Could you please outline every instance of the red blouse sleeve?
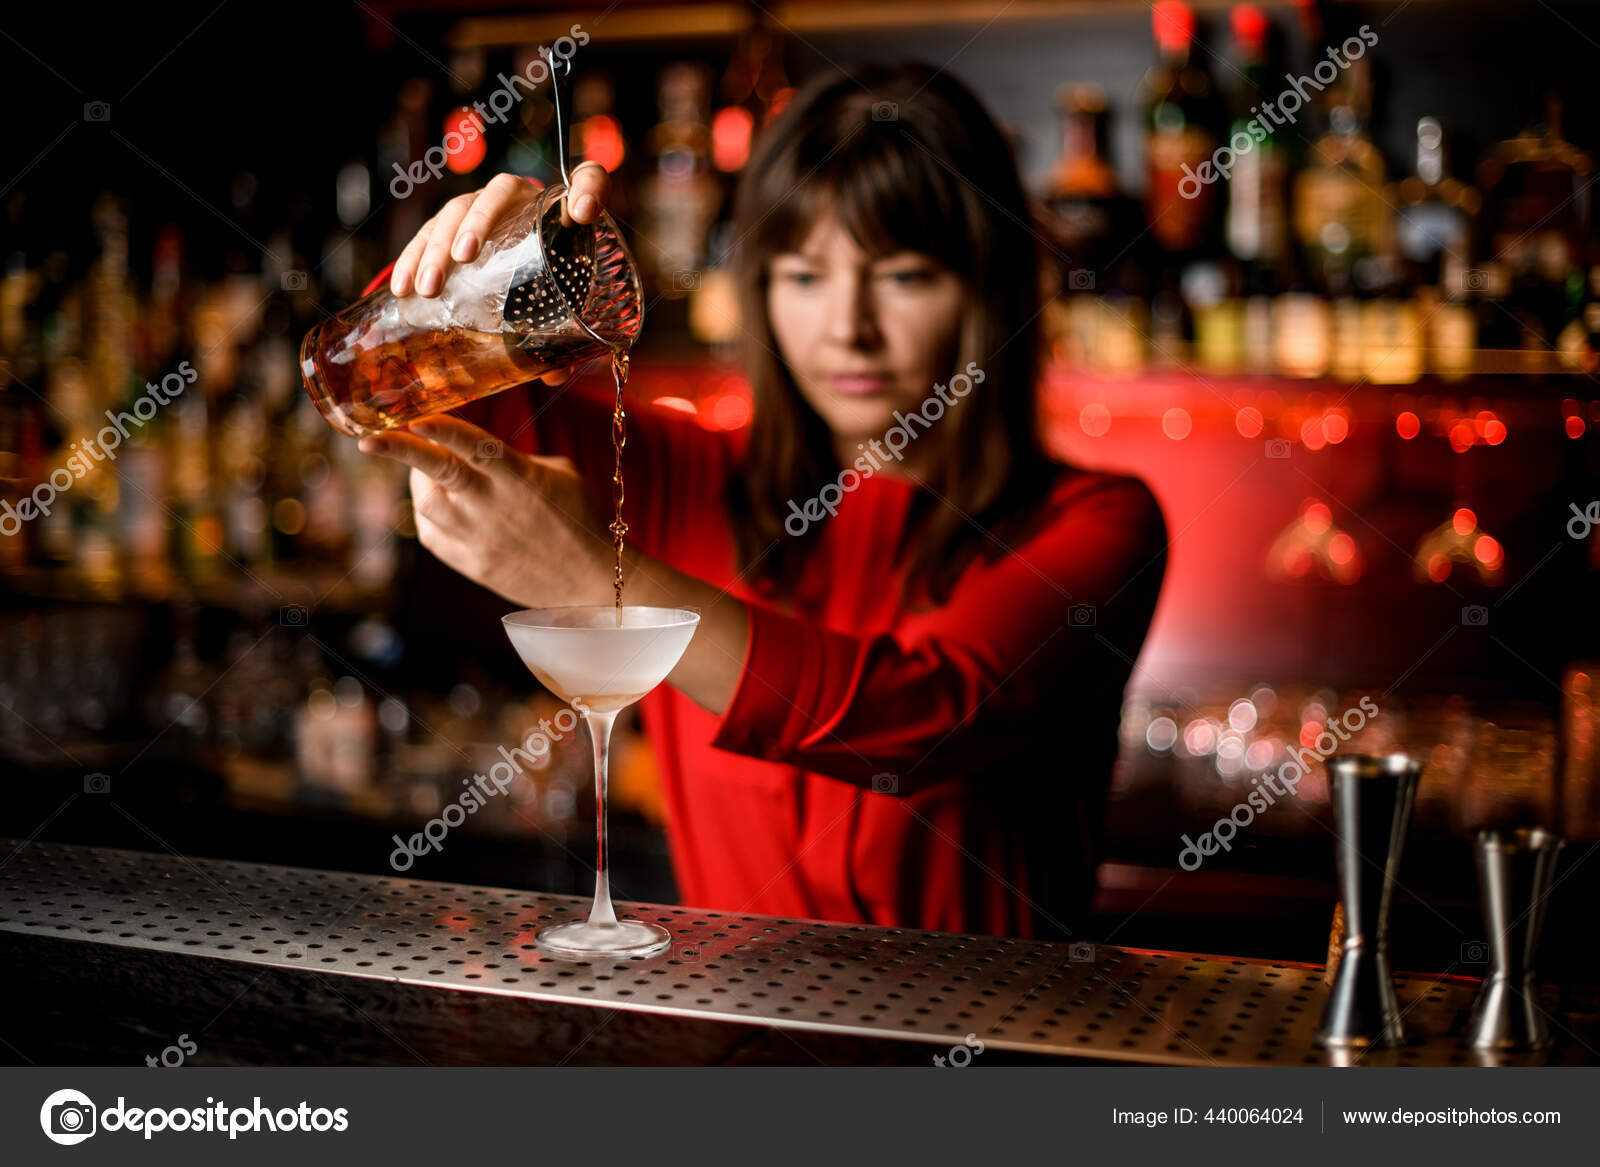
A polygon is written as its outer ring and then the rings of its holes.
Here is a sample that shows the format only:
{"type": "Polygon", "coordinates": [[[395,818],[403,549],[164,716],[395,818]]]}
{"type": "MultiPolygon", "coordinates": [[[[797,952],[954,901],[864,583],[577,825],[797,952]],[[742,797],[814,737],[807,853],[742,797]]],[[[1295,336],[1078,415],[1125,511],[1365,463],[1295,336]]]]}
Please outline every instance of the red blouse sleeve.
{"type": "Polygon", "coordinates": [[[947,779],[992,770],[997,759],[1035,752],[1041,735],[1053,736],[1070,752],[1076,721],[1098,732],[1108,706],[1119,700],[1149,624],[1165,567],[1165,525],[1156,499],[1138,479],[1083,475],[1096,480],[1057,498],[1050,522],[1003,558],[971,566],[945,605],[916,618],[897,633],[864,639],[752,603],[751,634],[743,674],[711,744],[720,748],[907,795],[947,779]],[[888,773],[895,782],[872,781],[888,773]]]}

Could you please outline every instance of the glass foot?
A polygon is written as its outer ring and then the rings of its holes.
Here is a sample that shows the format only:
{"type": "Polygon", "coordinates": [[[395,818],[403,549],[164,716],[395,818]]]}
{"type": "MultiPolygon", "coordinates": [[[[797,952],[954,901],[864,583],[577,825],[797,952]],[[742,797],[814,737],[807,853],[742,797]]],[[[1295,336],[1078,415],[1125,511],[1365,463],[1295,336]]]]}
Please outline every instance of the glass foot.
{"type": "Polygon", "coordinates": [[[653,955],[667,949],[671,943],[671,933],[659,926],[638,921],[625,920],[614,924],[592,924],[587,921],[574,921],[541,929],[534,938],[539,947],[560,956],[604,956],[635,957],[653,955]]]}

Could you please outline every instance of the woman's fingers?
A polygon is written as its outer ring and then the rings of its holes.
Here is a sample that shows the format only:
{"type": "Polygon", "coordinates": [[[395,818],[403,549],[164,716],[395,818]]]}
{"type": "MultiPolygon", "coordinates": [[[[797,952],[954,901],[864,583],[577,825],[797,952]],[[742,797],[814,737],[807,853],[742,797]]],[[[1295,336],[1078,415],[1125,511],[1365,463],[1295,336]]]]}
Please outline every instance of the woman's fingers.
{"type": "Polygon", "coordinates": [[[608,196],[610,183],[609,174],[601,164],[589,159],[579,164],[570,174],[570,188],[563,202],[562,221],[564,226],[571,226],[573,222],[588,223],[598,219],[608,196]]]}
{"type": "Polygon", "coordinates": [[[504,444],[488,431],[449,414],[440,414],[420,419],[409,426],[412,432],[437,444],[453,454],[471,467],[477,469],[500,459],[504,452],[504,444]]]}
{"type": "Polygon", "coordinates": [[[400,297],[410,294],[416,269],[435,226],[435,220],[430,218],[408,243],[396,260],[391,273],[390,290],[393,295],[400,297]]]}
{"type": "Polygon", "coordinates": [[[421,472],[446,491],[458,492],[474,488],[484,483],[483,475],[466,460],[442,445],[411,433],[389,431],[362,438],[358,446],[361,452],[389,458],[421,472]]]}
{"type": "Polygon", "coordinates": [[[473,203],[479,195],[467,194],[452,199],[441,208],[434,220],[434,227],[423,251],[414,282],[415,289],[422,297],[433,297],[439,293],[452,268],[451,251],[458,227],[466,217],[473,203]]]}
{"type": "Polygon", "coordinates": [[[456,231],[449,250],[449,257],[459,263],[469,263],[478,255],[482,245],[506,210],[535,193],[537,188],[526,180],[510,173],[501,173],[489,182],[478,194],[456,231]]]}
{"type": "MultiPolygon", "coordinates": [[[[452,199],[413,237],[394,264],[389,288],[396,297],[415,293],[425,297],[438,296],[454,265],[473,262],[501,216],[540,189],[534,184],[509,172],[497,175],[482,190],[452,199]]],[[[593,222],[600,216],[609,194],[610,176],[600,163],[591,160],[580,163],[570,174],[570,188],[562,202],[562,225],[593,222]]]]}

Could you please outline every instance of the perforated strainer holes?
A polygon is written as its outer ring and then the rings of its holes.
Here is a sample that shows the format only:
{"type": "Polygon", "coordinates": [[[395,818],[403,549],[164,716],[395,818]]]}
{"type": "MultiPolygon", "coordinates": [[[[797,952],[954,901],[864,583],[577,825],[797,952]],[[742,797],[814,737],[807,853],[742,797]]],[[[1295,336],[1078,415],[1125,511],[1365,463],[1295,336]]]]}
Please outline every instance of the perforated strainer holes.
{"type": "MultiPolygon", "coordinates": [[[[656,958],[574,964],[545,957],[532,944],[542,924],[584,915],[587,900],[483,888],[37,844],[0,844],[0,855],[13,854],[0,870],[0,928],[277,966],[485,992],[919,1039],[942,1044],[969,1032],[998,1047],[1150,1062],[1327,1063],[1309,1044],[1323,1001],[1320,969],[1096,947],[1093,961],[1072,961],[1066,944],[830,924],[649,905],[622,905],[623,915],[660,922],[674,933],[674,947],[656,958]]],[[[1410,1028],[1446,1034],[1470,1006],[1473,983],[1402,977],[1397,981],[1410,1028]]],[[[1446,1040],[1417,1048],[1407,1064],[1448,1064],[1454,1053],[1446,1040]]]]}
{"type": "Polygon", "coordinates": [[[582,225],[562,226],[560,219],[561,200],[553,200],[542,216],[540,229],[546,241],[542,253],[513,275],[504,310],[506,323],[513,331],[536,332],[556,327],[586,313],[596,273],[596,227],[582,225]]]}

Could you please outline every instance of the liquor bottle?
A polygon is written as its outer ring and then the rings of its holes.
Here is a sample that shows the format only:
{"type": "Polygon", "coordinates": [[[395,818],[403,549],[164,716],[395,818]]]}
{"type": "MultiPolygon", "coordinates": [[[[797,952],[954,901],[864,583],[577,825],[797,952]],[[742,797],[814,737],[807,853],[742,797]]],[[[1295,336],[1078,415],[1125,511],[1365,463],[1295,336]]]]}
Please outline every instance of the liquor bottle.
{"type": "MultiPolygon", "coordinates": [[[[1572,314],[1573,288],[1580,299],[1589,262],[1589,233],[1592,213],[1589,180],[1595,169],[1593,157],[1563,139],[1561,129],[1561,100],[1552,91],[1546,95],[1543,119],[1532,123],[1521,134],[1496,146],[1478,167],[1478,186],[1484,193],[1485,239],[1488,263],[1502,267],[1508,294],[1502,306],[1516,322],[1522,347],[1549,351],[1572,314]]],[[[1492,283],[1494,273],[1485,271],[1479,283],[1492,283]]]]}
{"type": "Polygon", "coordinates": [[[1384,199],[1385,169],[1381,154],[1368,136],[1364,126],[1370,106],[1370,71],[1366,57],[1353,60],[1329,90],[1328,131],[1316,140],[1294,184],[1294,234],[1306,256],[1311,276],[1334,299],[1373,288],[1387,281],[1386,267],[1392,263],[1392,220],[1384,199]]]}
{"type": "Polygon", "coordinates": [[[1185,260],[1214,253],[1221,202],[1217,178],[1209,164],[1217,147],[1218,108],[1214,88],[1207,71],[1190,58],[1195,28],[1194,12],[1179,0],[1161,0],[1152,7],[1152,22],[1159,58],[1142,79],[1139,90],[1146,139],[1147,179],[1145,210],[1151,236],[1158,247],[1180,264],[1185,260]]]}
{"type": "Polygon", "coordinates": [[[1130,243],[1140,232],[1136,205],[1121,191],[1108,151],[1108,103],[1105,91],[1100,85],[1068,83],[1058,88],[1057,101],[1061,132],[1061,154],[1050,175],[1045,201],[1051,238],[1057,249],[1061,289],[1067,295],[1123,290],[1132,292],[1140,290],[1126,285],[1139,266],[1130,261],[1130,243]]]}
{"type": "Polygon", "coordinates": [[[1388,197],[1395,208],[1395,239],[1405,285],[1413,291],[1424,331],[1425,367],[1450,381],[1471,373],[1476,343],[1475,317],[1467,303],[1466,277],[1481,198],[1474,188],[1450,176],[1443,128],[1438,118],[1424,117],[1418,121],[1414,173],[1396,184],[1388,197]]]}
{"type": "Polygon", "coordinates": [[[1268,23],[1260,8],[1247,4],[1234,7],[1231,19],[1241,79],[1233,94],[1228,146],[1236,153],[1227,189],[1226,236],[1229,251],[1246,270],[1246,287],[1253,293],[1270,294],[1272,274],[1286,261],[1288,249],[1287,192],[1289,164],[1288,147],[1274,135],[1272,122],[1260,111],[1265,94],[1268,23]],[[1237,149],[1247,141],[1252,144],[1242,152],[1237,149]]]}
{"type": "Polygon", "coordinates": [[[660,121],[646,134],[645,147],[652,166],[641,182],[640,201],[644,224],[638,234],[641,274],[668,302],[685,298],[697,286],[710,228],[724,200],[723,184],[712,170],[710,154],[709,104],[710,72],[697,62],[675,62],[663,68],[658,91],[660,121]]]}

